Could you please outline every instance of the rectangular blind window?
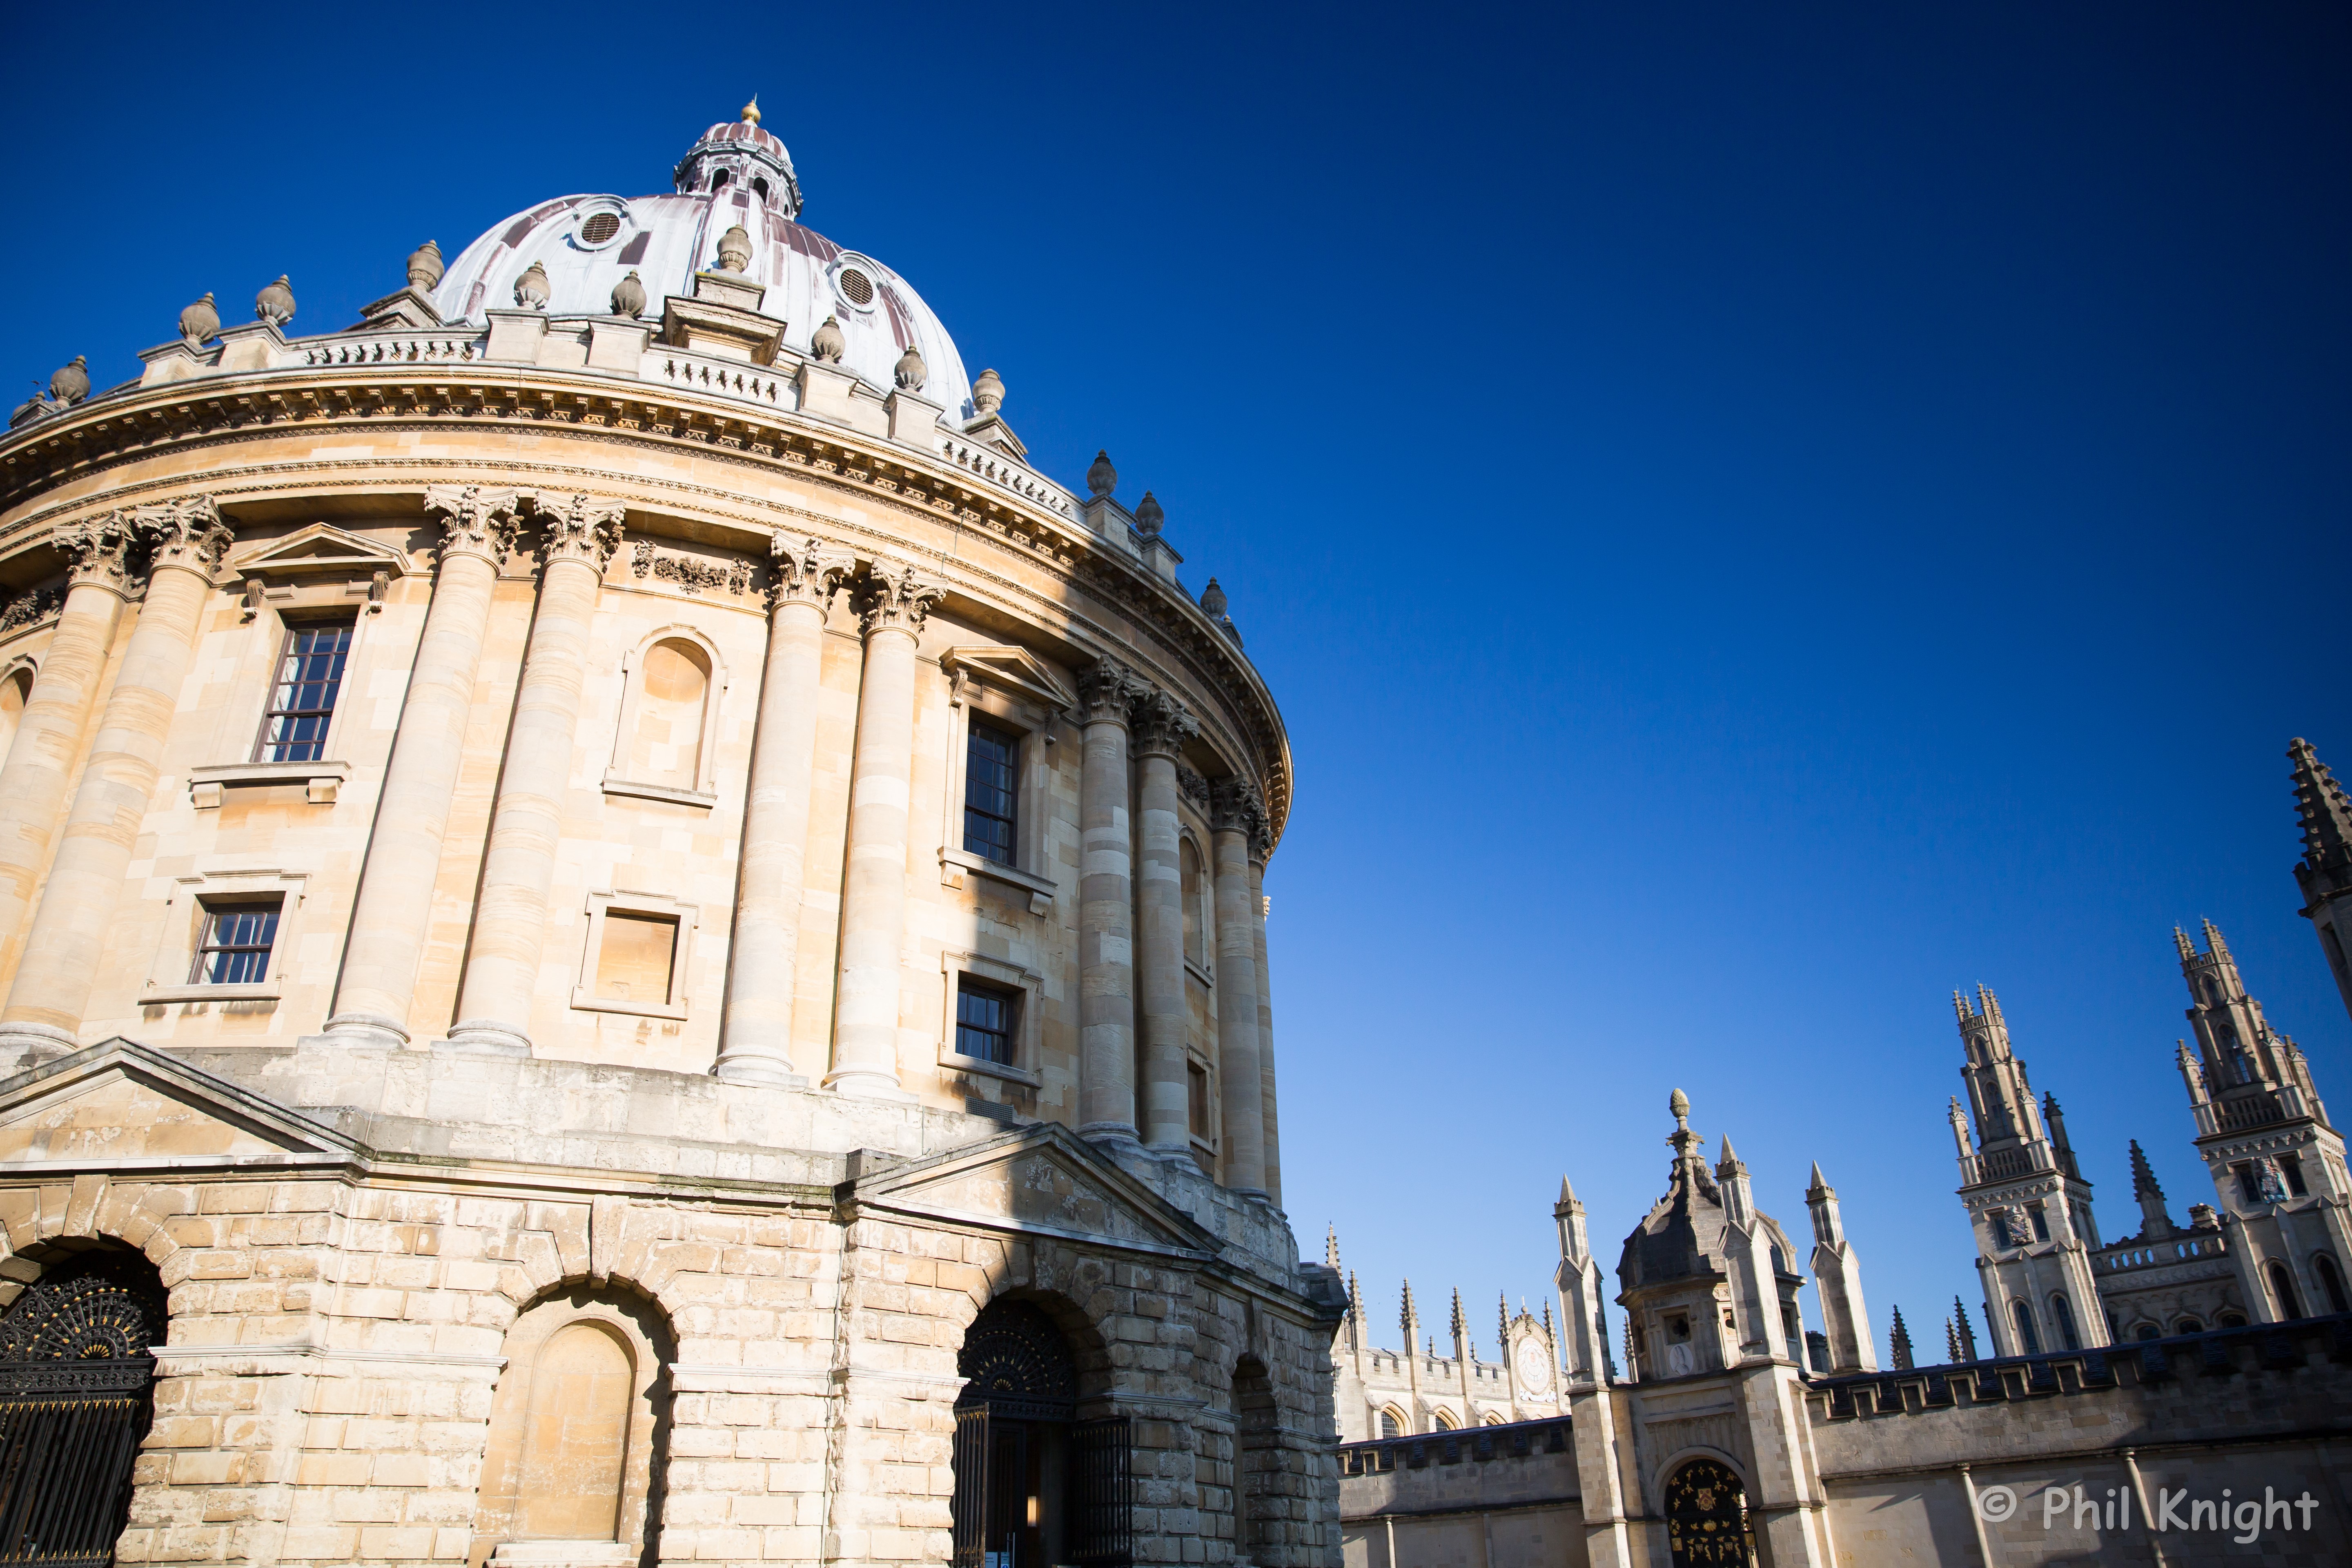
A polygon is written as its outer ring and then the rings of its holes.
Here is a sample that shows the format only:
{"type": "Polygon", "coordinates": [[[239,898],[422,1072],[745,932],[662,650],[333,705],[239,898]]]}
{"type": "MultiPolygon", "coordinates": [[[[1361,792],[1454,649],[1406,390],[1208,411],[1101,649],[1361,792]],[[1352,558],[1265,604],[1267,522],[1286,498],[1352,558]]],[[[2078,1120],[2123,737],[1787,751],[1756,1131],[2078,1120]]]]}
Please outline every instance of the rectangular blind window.
{"type": "Polygon", "coordinates": [[[279,905],[275,901],[266,904],[215,905],[205,908],[204,926],[190,981],[198,984],[254,984],[266,981],[271,949],[279,915],[279,905]]]}
{"type": "Polygon", "coordinates": [[[958,988],[956,1048],[959,1054],[994,1063],[1012,1065],[1013,998],[1003,993],[983,989],[960,978],[958,988]]]}
{"type": "Polygon", "coordinates": [[[1011,865],[1014,858],[1016,810],[1014,790],[1019,742],[1017,736],[975,721],[971,724],[968,742],[964,826],[964,850],[1001,864],[1011,865]]]}
{"type": "Polygon", "coordinates": [[[678,927],[676,919],[609,910],[604,918],[597,967],[596,994],[601,998],[668,1005],[678,927]]]}
{"type": "Polygon", "coordinates": [[[350,624],[289,627],[256,757],[262,762],[315,762],[322,759],[325,737],[341,686],[353,630],[350,624]]]}

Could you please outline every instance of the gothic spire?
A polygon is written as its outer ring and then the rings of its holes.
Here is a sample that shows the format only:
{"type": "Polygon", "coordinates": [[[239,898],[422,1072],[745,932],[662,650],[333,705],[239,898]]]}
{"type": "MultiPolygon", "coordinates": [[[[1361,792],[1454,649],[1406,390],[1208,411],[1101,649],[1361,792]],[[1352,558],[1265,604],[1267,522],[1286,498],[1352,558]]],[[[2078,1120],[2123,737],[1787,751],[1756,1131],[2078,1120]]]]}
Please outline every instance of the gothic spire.
{"type": "Polygon", "coordinates": [[[2352,800],[2305,740],[2299,737],[2291,742],[2288,756],[2294,764],[2293,775],[2304,839],[2305,861],[2313,871],[2352,864],[2352,800]]]}
{"type": "Polygon", "coordinates": [[[1449,1328],[1454,1338],[1459,1342],[1464,1337],[1465,1326],[1459,1289],[1455,1288],[1453,1292],[1449,1328]]]}
{"type": "Polygon", "coordinates": [[[2136,1139],[2129,1142],[2129,1160],[2134,1180],[2135,1195],[2153,1195],[2160,1201],[2164,1194],[2140,1146],[2136,1139]]]}
{"type": "Polygon", "coordinates": [[[1498,1355],[1508,1350],[1510,1317],[1508,1310],[1507,1297],[1498,1290],[1498,1313],[1499,1337],[1497,1341],[1498,1355]]]}
{"type": "Polygon", "coordinates": [[[1331,1225],[1327,1231],[1326,1264],[1337,1274],[1341,1268],[1339,1247],[1336,1237],[1336,1225],[1331,1225]]]}
{"type": "Polygon", "coordinates": [[[1895,1368],[1906,1370],[1913,1368],[1915,1363],[1912,1343],[1899,1307],[1893,1309],[1893,1323],[1891,1338],[1895,1368]]]}
{"type": "Polygon", "coordinates": [[[1979,1359],[1977,1342],[1972,1326],[1962,1300],[1956,1294],[1954,1320],[1958,1338],[1958,1342],[1962,1360],[1972,1363],[1979,1359]]]}

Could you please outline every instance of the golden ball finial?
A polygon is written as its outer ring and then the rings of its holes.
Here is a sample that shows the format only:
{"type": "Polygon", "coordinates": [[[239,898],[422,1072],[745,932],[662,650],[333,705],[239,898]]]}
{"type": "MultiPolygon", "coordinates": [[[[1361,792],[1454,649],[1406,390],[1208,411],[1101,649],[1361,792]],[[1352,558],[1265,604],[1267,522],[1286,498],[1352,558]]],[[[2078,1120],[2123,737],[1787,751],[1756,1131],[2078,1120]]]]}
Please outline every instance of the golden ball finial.
{"type": "Polygon", "coordinates": [[[740,121],[756,126],[760,123],[761,117],[755,94],[740,111],[740,121]]]}

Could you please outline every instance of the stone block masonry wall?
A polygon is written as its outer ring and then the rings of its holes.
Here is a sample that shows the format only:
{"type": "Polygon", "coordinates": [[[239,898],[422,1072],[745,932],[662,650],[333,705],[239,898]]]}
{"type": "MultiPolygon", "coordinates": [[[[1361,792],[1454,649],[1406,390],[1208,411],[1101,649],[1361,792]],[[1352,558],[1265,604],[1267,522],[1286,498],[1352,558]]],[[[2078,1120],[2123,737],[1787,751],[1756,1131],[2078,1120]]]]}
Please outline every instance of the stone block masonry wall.
{"type": "Polygon", "coordinates": [[[1840,1561],[1977,1563],[1979,1510],[1970,1502],[2004,1488],[2017,1499],[2013,1515],[1980,1520],[1993,1562],[2030,1568],[2084,1560],[2136,1564],[2251,1561],[2296,1565],[2340,1563],[2352,1530],[2352,1499],[2343,1479],[2352,1454],[2352,1318],[2331,1318],[2130,1344],[2104,1352],[1929,1369],[1899,1376],[1830,1380],[1809,1389],[1812,1434],[1840,1561]],[[2312,1524],[2265,1528],[2255,1547],[2218,1530],[2148,1531],[2145,1514],[2168,1493],[2212,1500],[2262,1499],[2313,1496],[2312,1524]],[[2135,1497],[2129,1526],[2118,1513],[2078,1517],[2071,1506],[2046,1523],[2042,1498],[2052,1487],[2081,1488],[2080,1496],[2103,1505],[2128,1491],[2135,1497]]]}
{"type": "MultiPolygon", "coordinates": [[[[924,1170],[1026,1194],[1075,1170],[1099,1203],[1122,1177],[1065,1132],[900,1109],[902,1154],[696,1141],[701,1120],[789,1119],[796,1103],[834,1098],[698,1079],[664,1095],[656,1074],[566,1064],[431,1058],[358,1068],[379,1110],[331,1106],[277,1126],[264,1146],[272,1103],[152,1052],[87,1067],[97,1047],[14,1082],[53,1097],[0,1126],[0,1305],[75,1247],[103,1242],[139,1249],[169,1293],[169,1330],[121,1556],[125,1563],[481,1564],[505,1533],[488,1501],[505,1379],[518,1378],[517,1320],[540,1304],[578,1298],[640,1302],[662,1345],[658,1561],[882,1565],[947,1562],[952,1550],[953,1418],[964,1330],[986,1303],[1008,1293],[1035,1301],[1060,1326],[1078,1362],[1081,1417],[1124,1413],[1134,1424],[1136,1562],[1219,1568],[1246,1542],[1263,1568],[1337,1568],[1328,1342],[1339,1300],[1302,1299],[1287,1256],[1251,1251],[1273,1234],[1230,1194],[1170,1177],[1175,1207],[1112,1212],[1098,1240],[950,1212],[980,1188],[922,1189],[924,1170]],[[1185,1246],[1135,1243],[1153,1225],[1172,1235],[1195,1215],[1216,1223],[1185,1246]],[[1258,1394],[1237,1411],[1234,1371],[1251,1367],[1258,1394]],[[631,1130],[658,1111],[664,1135],[631,1130]]],[[[241,1064],[257,1081],[298,1083],[327,1064],[257,1051],[241,1064]]]]}
{"type": "Polygon", "coordinates": [[[1476,1568],[1512,1563],[1582,1566],[1586,1560],[1580,1482],[1568,1420],[1551,1419],[1481,1427],[1454,1433],[1342,1445],[1336,1452],[1346,1568],[1476,1568]]]}

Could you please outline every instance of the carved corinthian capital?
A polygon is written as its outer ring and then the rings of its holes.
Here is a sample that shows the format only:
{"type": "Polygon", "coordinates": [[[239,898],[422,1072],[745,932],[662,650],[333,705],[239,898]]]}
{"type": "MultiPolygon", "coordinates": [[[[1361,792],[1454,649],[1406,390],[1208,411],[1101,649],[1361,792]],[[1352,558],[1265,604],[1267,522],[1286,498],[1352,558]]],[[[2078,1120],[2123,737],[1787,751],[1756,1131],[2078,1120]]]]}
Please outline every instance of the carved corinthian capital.
{"type": "Polygon", "coordinates": [[[550,566],[560,561],[578,561],[601,574],[622,542],[625,503],[614,499],[576,493],[568,495],[535,497],[532,509],[542,528],[541,552],[544,563],[550,566]]]}
{"type": "Polygon", "coordinates": [[[1213,828],[1217,831],[1236,831],[1253,837],[1264,819],[1263,806],[1255,786],[1237,776],[1213,781],[1211,787],[1210,818],[1213,828]]]}
{"type": "Polygon", "coordinates": [[[773,577],[768,588],[768,607],[772,612],[789,603],[812,603],[822,612],[829,606],[836,592],[856,574],[856,559],[850,552],[832,548],[817,538],[795,539],[780,529],[772,536],[773,577]]]}
{"type": "Polygon", "coordinates": [[[919,635],[930,607],[944,597],[944,586],[919,575],[912,564],[887,561],[872,563],[857,585],[856,601],[866,637],[885,629],[903,630],[911,636],[919,635]]]}
{"type": "Polygon", "coordinates": [[[152,546],[150,571],[175,567],[208,575],[234,542],[234,534],[219,515],[215,502],[210,496],[194,495],[132,509],[131,520],[152,546]]]}
{"type": "Polygon", "coordinates": [[[69,584],[93,584],[121,595],[130,592],[132,561],[139,541],[139,531],[126,514],[119,511],[58,528],[52,542],[68,561],[69,584]]]}
{"type": "Polygon", "coordinates": [[[499,565],[512,548],[520,519],[520,501],[515,492],[472,486],[428,486],[425,502],[427,514],[439,519],[444,531],[439,554],[444,561],[455,554],[473,554],[499,565]]]}
{"type": "Polygon", "coordinates": [[[1151,688],[1130,705],[1130,729],[1137,755],[1163,755],[1173,758],[1180,754],[1183,744],[1199,734],[1200,722],[1175,697],[1162,690],[1151,688]]]}
{"type": "Polygon", "coordinates": [[[1079,724],[1104,722],[1128,723],[1131,704],[1149,689],[1131,672],[1113,659],[1102,658],[1076,676],[1081,703],[1075,717],[1079,724]]]}

